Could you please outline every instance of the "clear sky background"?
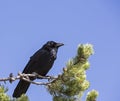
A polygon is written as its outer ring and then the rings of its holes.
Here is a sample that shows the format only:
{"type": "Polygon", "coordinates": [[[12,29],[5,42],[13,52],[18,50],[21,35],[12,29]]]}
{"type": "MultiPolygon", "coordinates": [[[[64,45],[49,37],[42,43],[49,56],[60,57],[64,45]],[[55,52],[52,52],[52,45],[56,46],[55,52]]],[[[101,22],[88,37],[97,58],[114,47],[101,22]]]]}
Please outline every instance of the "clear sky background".
{"type": "MultiPolygon", "coordinates": [[[[88,91],[95,89],[99,91],[99,96],[97,101],[120,101],[120,95],[118,91],[120,90],[120,78],[119,80],[120,74],[120,0],[1,0],[0,3],[0,77],[7,77],[11,72],[15,75],[20,71],[22,71],[28,61],[30,56],[36,51],[45,43],[49,40],[53,40],[58,42],[62,42],[66,45],[60,48],[58,53],[58,57],[53,67],[48,74],[51,75],[56,75],[60,74],[67,61],[74,56],[75,56],[78,44],[81,43],[90,43],[94,45],[95,54],[91,56],[90,61],[91,65],[89,70],[87,72],[87,79],[92,83],[88,91]]],[[[44,86],[31,85],[27,93],[31,101],[52,101],[52,97],[47,91],[44,86]]],[[[6,83],[6,86],[10,89],[7,93],[11,96],[15,87],[19,81],[16,81],[12,84],[6,83]]]]}

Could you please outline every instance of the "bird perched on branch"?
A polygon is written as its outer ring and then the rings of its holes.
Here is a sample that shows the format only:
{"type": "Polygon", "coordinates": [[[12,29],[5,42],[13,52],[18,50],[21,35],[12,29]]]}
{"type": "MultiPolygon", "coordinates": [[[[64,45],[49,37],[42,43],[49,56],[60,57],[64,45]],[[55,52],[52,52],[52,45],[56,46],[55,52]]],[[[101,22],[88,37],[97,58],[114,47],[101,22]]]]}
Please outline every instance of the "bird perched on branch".
{"type": "MultiPolygon", "coordinates": [[[[43,46],[43,47],[36,52],[33,56],[31,56],[29,61],[23,71],[23,73],[29,74],[36,73],[40,75],[45,76],[51,68],[52,67],[55,60],[57,56],[57,52],[59,47],[65,45],[62,43],[58,43],[53,41],[49,41],[44,45],[43,46]]],[[[30,83],[26,81],[22,80],[20,80],[17,86],[14,91],[13,96],[14,97],[18,98],[19,97],[23,94],[25,94],[30,85],[30,83]]],[[[34,80],[36,78],[32,78],[31,76],[30,80],[34,80]]]]}

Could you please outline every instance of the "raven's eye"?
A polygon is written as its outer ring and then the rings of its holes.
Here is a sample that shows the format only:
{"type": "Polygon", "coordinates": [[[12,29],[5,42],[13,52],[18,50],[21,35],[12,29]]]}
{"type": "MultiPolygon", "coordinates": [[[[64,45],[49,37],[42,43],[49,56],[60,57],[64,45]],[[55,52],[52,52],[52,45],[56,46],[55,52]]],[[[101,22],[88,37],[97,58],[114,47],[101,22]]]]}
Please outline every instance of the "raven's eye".
{"type": "Polygon", "coordinates": [[[56,46],[56,42],[52,41],[48,41],[47,44],[48,47],[55,48],[56,46]]]}
{"type": "Polygon", "coordinates": [[[55,43],[51,42],[50,45],[51,47],[55,47],[55,43]]]}

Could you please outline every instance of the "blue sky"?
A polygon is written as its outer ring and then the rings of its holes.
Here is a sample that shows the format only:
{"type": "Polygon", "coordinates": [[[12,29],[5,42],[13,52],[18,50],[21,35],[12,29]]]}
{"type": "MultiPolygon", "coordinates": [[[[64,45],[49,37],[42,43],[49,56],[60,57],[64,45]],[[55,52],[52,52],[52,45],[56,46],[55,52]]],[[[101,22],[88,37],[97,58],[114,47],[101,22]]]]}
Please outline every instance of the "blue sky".
{"type": "MultiPolygon", "coordinates": [[[[99,96],[97,101],[119,101],[119,96],[118,91],[120,83],[119,77],[120,65],[119,59],[120,53],[120,1],[118,0],[58,0],[6,0],[2,0],[0,3],[0,77],[4,77],[8,76],[11,72],[15,75],[20,71],[22,71],[28,61],[30,56],[36,51],[45,43],[49,40],[53,40],[58,42],[62,42],[66,45],[60,48],[58,53],[58,57],[53,67],[48,74],[51,75],[56,75],[60,74],[67,61],[71,58],[76,54],[77,45],[80,43],[90,43],[94,45],[95,54],[89,59],[91,64],[90,68],[87,72],[87,79],[92,83],[88,91],[95,89],[99,91],[99,96]]],[[[47,91],[44,86],[31,85],[27,93],[31,101],[36,101],[41,100],[48,101],[52,101],[52,97],[47,91]]],[[[18,81],[17,81],[12,84],[7,83],[6,85],[9,89],[8,94],[11,96],[16,85],[17,85],[18,81]]]]}

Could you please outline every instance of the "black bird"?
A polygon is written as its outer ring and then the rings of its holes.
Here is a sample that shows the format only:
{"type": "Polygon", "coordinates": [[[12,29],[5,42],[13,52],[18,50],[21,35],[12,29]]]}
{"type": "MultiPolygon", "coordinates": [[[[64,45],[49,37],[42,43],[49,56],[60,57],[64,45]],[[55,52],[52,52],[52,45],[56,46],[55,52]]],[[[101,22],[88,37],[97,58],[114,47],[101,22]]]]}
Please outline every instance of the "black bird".
{"type": "MultiPolygon", "coordinates": [[[[34,55],[30,57],[30,59],[23,71],[23,73],[29,74],[33,73],[33,72],[43,76],[45,76],[51,68],[52,67],[55,60],[57,56],[57,52],[59,47],[65,45],[62,43],[57,43],[53,41],[49,41],[44,45],[43,46],[43,47],[37,51],[34,55]]],[[[22,80],[20,80],[17,86],[14,91],[13,96],[14,97],[18,98],[19,97],[23,94],[25,94],[30,85],[30,83],[22,80]]],[[[30,80],[34,80],[36,78],[30,78],[30,80]]]]}

